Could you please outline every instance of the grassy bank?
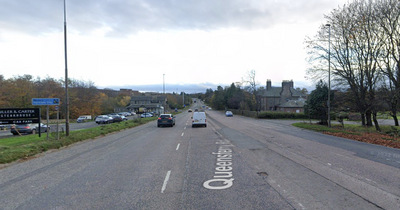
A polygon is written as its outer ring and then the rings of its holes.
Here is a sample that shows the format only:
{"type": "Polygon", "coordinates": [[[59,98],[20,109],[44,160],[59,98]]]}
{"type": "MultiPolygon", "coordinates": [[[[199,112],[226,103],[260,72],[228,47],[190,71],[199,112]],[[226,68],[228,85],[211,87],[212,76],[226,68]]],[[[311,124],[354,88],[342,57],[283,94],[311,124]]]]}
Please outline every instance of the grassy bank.
{"type": "Polygon", "coordinates": [[[393,126],[386,126],[384,125],[380,126],[382,130],[381,132],[377,132],[374,127],[365,127],[360,125],[356,125],[346,124],[345,129],[339,125],[334,125],[330,128],[326,126],[322,125],[300,122],[292,124],[294,126],[305,129],[320,132],[325,134],[359,141],[374,144],[395,148],[400,148],[400,128],[393,126]]]}
{"type": "Polygon", "coordinates": [[[0,164],[10,163],[11,162],[20,159],[26,159],[42,152],[47,151],[51,149],[58,149],[62,147],[70,145],[77,142],[89,139],[93,139],[97,137],[102,136],[125,129],[131,128],[148,122],[157,119],[156,117],[146,118],[125,121],[124,122],[108,124],[88,129],[81,130],[75,131],[71,131],[69,136],[64,136],[66,135],[60,132],[60,139],[55,141],[57,133],[51,133],[48,141],[46,135],[42,133],[41,138],[37,135],[25,135],[17,137],[4,138],[0,139],[0,164]]]}

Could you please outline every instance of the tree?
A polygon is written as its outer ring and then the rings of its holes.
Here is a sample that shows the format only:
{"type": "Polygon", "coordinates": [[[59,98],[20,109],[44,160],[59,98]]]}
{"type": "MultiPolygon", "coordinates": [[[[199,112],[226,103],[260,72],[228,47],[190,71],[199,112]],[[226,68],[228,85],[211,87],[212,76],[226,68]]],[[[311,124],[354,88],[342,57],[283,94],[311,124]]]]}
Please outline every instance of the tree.
{"type": "Polygon", "coordinates": [[[378,121],[376,119],[376,113],[378,112],[376,96],[377,85],[382,79],[382,75],[378,67],[383,44],[380,38],[380,32],[372,5],[372,1],[358,0],[335,10],[325,17],[330,25],[331,34],[329,38],[325,26],[321,27],[314,39],[307,38],[310,61],[315,65],[306,72],[314,79],[323,77],[323,75],[327,75],[328,55],[330,55],[330,59],[332,80],[336,83],[336,86],[347,86],[352,93],[359,113],[361,113],[363,125],[372,126],[372,116],[374,120],[375,126],[379,129],[378,121]],[[332,47],[328,47],[328,38],[332,47]]]}
{"type": "Polygon", "coordinates": [[[383,0],[376,4],[375,5],[376,19],[379,26],[381,30],[380,37],[381,42],[384,43],[382,52],[381,57],[381,61],[379,67],[387,79],[387,82],[383,88],[382,92],[385,93],[385,98],[389,105],[390,114],[393,118],[396,126],[400,126],[397,117],[397,109],[399,105],[400,99],[400,29],[400,2],[397,0],[383,0]]]}
{"type": "Polygon", "coordinates": [[[245,88],[249,91],[248,92],[252,94],[252,99],[255,103],[256,105],[255,109],[257,112],[257,116],[260,109],[259,104],[259,100],[257,92],[258,92],[257,89],[258,84],[256,81],[256,72],[255,70],[252,70],[248,71],[246,76],[245,83],[249,85],[245,88]]]}
{"type": "MultiPolygon", "coordinates": [[[[316,89],[312,91],[307,99],[305,104],[304,109],[305,114],[309,116],[311,118],[319,119],[320,120],[320,124],[324,125],[328,125],[328,120],[327,113],[328,109],[327,105],[328,97],[328,85],[321,80],[316,84],[316,89]]],[[[333,100],[333,92],[331,92],[331,100],[333,100]]]]}
{"type": "Polygon", "coordinates": [[[219,110],[224,110],[226,106],[226,104],[224,102],[224,90],[220,85],[219,87],[218,85],[217,90],[215,90],[213,95],[211,99],[211,106],[216,109],[219,110]]]}

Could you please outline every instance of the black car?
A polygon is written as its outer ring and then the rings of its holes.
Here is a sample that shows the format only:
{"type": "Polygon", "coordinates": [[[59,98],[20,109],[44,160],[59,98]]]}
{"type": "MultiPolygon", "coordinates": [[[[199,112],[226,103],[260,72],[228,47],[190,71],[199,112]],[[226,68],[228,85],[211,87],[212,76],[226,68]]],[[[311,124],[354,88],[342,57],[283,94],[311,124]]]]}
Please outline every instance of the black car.
{"type": "Polygon", "coordinates": [[[166,125],[172,127],[175,125],[175,117],[171,114],[161,114],[157,121],[157,125],[158,127],[166,125]]]}
{"type": "Polygon", "coordinates": [[[113,117],[113,122],[120,122],[124,120],[124,117],[123,117],[119,115],[111,115],[112,119],[113,117]]]}
{"type": "Polygon", "coordinates": [[[39,124],[37,123],[32,123],[30,124],[16,124],[15,126],[11,127],[11,132],[13,135],[26,134],[35,134],[38,132],[47,132],[49,129],[50,131],[50,126],[48,126],[44,124],[41,123],[40,126],[40,131],[39,128],[39,124]]]}
{"type": "Polygon", "coordinates": [[[114,122],[112,117],[108,116],[98,116],[95,121],[96,121],[97,124],[107,124],[112,123],[114,122]]]}

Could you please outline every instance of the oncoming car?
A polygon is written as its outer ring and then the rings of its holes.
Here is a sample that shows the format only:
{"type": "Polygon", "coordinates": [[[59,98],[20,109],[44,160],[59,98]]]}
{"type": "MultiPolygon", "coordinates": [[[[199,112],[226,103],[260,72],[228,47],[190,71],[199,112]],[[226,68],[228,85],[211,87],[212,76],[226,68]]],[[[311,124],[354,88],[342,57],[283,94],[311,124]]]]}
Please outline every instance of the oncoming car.
{"type": "Polygon", "coordinates": [[[227,116],[225,117],[233,117],[233,115],[232,111],[226,111],[225,115],[227,116]]]}
{"type": "Polygon", "coordinates": [[[171,114],[161,114],[157,121],[157,127],[158,127],[166,125],[172,127],[175,125],[175,116],[174,116],[171,114]]]}

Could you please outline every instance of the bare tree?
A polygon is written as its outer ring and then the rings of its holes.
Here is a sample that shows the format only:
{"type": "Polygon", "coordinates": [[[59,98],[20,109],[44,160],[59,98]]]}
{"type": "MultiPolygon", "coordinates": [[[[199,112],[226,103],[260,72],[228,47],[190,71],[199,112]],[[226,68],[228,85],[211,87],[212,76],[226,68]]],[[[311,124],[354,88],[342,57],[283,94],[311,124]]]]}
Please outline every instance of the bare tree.
{"type": "Polygon", "coordinates": [[[331,27],[331,38],[326,32],[326,27],[322,26],[321,27],[314,39],[307,38],[308,47],[311,62],[317,64],[307,71],[314,79],[327,74],[328,56],[330,52],[331,71],[332,79],[337,86],[348,87],[352,93],[356,104],[357,110],[362,115],[363,125],[372,126],[372,116],[376,127],[378,131],[380,129],[376,118],[376,114],[378,110],[376,104],[376,97],[375,93],[377,85],[382,78],[379,69],[379,57],[381,53],[383,45],[380,39],[379,28],[376,22],[375,13],[372,6],[372,1],[356,0],[354,2],[337,9],[333,10],[330,14],[325,16],[331,27]],[[331,46],[330,50],[327,48],[328,40],[331,40],[331,46]]]}
{"type": "Polygon", "coordinates": [[[399,105],[400,97],[400,25],[400,2],[397,0],[381,0],[376,3],[374,8],[376,16],[377,23],[380,29],[380,40],[384,45],[381,55],[380,63],[379,67],[385,76],[388,84],[382,88],[387,89],[382,91],[385,95],[390,107],[390,113],[394,120],[396,126],[400,126],[397,117],[397,109],[399,105]]]}
{"type": "Polygon", "coordinates": [[[244,82],[249,85],[246,87],[249,93],[251,93],[253,96],[253,100],[255,100],[257,115],[257,117],[260,109],[260,107],[258,94],[258,90],[257,88],[258,84],[256,81],[256,71],[254,70],[249,70],[251,71],[247,71],[247,74],[244,81],[244,82]]]}

